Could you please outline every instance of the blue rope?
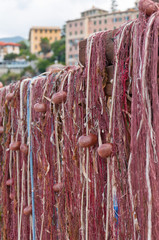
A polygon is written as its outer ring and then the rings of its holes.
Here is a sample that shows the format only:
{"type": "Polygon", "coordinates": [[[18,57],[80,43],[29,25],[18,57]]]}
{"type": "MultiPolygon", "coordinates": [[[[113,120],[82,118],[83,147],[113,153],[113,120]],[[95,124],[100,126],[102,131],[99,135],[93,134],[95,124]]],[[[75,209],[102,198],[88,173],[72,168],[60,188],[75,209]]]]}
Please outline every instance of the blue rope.
{"type": "MultiPolygon", "coordinates": [[[[35,212],[34,195],[34,187],[33,170],[33,156],[32,151],[31,136],[30,139],[30,170],[31,180],[31,184],[32,200],[32,218],[33,224],[32,228],[33,232],[33,240],[36,240],[35,222],[35,212]]],[[[30,81],[28,86],[27,93],[27,123],[28,137],[30,134],[30,87],[31,81],[30,81]]]]}
{"type": "Polygon", "coordinates": [[[115,196],[113,200],[113,203],[115,215],[116,223],[116,227],[118,224],[119,217],[118,213],[118,209],[119,211],[118,206],[117,197],[115,196]]]}

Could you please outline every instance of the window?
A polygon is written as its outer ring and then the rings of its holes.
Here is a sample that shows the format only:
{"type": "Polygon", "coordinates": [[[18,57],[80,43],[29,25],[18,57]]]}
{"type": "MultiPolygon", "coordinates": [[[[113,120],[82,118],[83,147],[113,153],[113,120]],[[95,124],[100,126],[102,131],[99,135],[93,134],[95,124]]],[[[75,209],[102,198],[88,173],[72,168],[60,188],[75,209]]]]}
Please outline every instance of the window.
{"type": "Polygon", "coordinates": [[[37,37],[35,37],[35,40],[37,40],[37,37]]]}
{"type": "Polygon", "coordinates": [[[75,31],[75,35],[77,35],[77,31],[75,31]]]}
{"type": "Polygon", "coordinates": [[[125,19],[127,22],[129,20],[129,16],[126,16],[125,19]]]}
{"type": "Polygon", "coordinates": [[[102,31],[101,27],[100,29],[99,27],[99,31],[102,31]]]}
{"type": "Polygon", "coordinates": [[[75,46],[75,50],[77,50],[77,46],[75,46]]]}
{"type": "Polygon", "coordinates": [[[93,31],[96,32],[96,29],[93,31]]]}
{"type": "Polygon", "coordinates": [[[106,25],[107,21],[106,18],[104,22],[106,25]]]}
{"type": "Polygon", "coordinates": [[[57,33],[57,30],[55,30],[55,33],[57,33]]]}
{"type": "Polygon", "coordinates": [[[45,29],[45,33],[47,33],[47,29],[45,29]]]}
{"type": "Polygon", "coordinates": [[[80,22],[80,26],[83,26],[83,22],[80,22]]]}
{"type": "Polygon", "coordinates": [[[69,58],[73,58],[73,55],[69,55],[69,58]]]}
{"type": "Polygon", "coordinates": [[[69,27],[72,27],[72,24],[69,24],[69,27]]]}
{"type": "Polygon", "coordinates": [[[139,17],[138,13],[137,15],[137,19],[139,17]]]}
{"type": "Polygon", "coordinates": [[[94,25],[96,25],[96,21],[94,21],[94,25]]]}
{"type": "Polygon", "coordinates": [[[44,30],[40,29],[40,33],[44,32],[42,31],[44,30]]]}
{"type": "Polygon", "coordinates": [[[52,33],[52,30],[50,30],[50,33],[52,33]]]}
{"type": "Polygon", "coordinates": [[[99,24],[103,23],[101,22],[103,21],[99,20],[99,24]]]}
{"type": "Polygon", "coordinates": [[[73,45],[73,41],[71,40],[69,40],[69,44],[72,45],[73,45]]]}
{"type": "Polygon", "coordinates": [[[35,49],[37,49],[37,45],[35,45],[35,49]]]}
{"type": "Polygon", "coordinates": [[[114,31],[116,28],[117,27],[114,27],[114,31]]]}
{"type": "Polygon", "coordinates": [[[103,29],[106,31],[107,29],[108,28],[103,29]]]}
{"type": "Polygon", "coordinates": [[[72,35],[72,32],[70,32],[69,35],[72,35]]]}
{"type": "Polygon", "coordinates": [[[117,18],[113,18],[112,20],[114,23],[117,22],[117,18]]]}
{"type": "Polygon", "coordinates": [[[80,34],[83,34],[83,30],[82,31],[81,29],[80,34]]]}
{"type": "Polygon", "coordinates": [[[119,19],[119,22],[123,21],[122,20],[121,16],[119,19]]]}
{"type": "Polygon", "coordinates": [[[77,23],[75,23],[75,27],[77,27],[77,23]]]}
{"type": "Polygon", "coordinates": [[[35,32],[37,32],[37,29],[35,29],[35,32]]]}
{"type": "Polygon", "coordinates": [[[72,47],[71,46],[69,50],[72,51],[72,47]]]}

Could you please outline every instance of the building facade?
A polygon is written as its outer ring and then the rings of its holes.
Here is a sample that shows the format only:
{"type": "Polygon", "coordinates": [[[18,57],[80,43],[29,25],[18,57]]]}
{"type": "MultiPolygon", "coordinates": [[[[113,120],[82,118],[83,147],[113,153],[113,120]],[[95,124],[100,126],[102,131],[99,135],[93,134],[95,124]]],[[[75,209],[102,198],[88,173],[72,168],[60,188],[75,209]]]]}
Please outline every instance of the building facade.
{"type": "Polygon", "coordinates": [[[79,52],[79,48],[78,46],[80,41],[88,37],[91,33],[107,30],[112,30],[118,28],[125,22],[130,20],[135,19],[138,17],[138,12],[137,8],[129,9],[127,11],[123,11],[108,13],[108,11],[103,10],[93,7],[91,9],[81,13],[81,18],[67,21],[66,26],[66,65],[76,65],[78,62],[79,52]]]}
{"type": "Polygon", "coordinates": [[[3,61],[5,56],[5,55],[13,53],[15,54],[19,54],[20,52],[20,44],[14,43],[10,43],[0,42],[0,61],[3,61]]]}
{"type": "Polygon", "coordinates": [[[58,27],[32,27],[30,30],[29,34],[30,48],[31,53],[35,54],[41,51],[40,45],[41,39],[42,38],[48,38],[49,42],[52,43],[56,41],[61,39],[61,29],[58,27]]]}

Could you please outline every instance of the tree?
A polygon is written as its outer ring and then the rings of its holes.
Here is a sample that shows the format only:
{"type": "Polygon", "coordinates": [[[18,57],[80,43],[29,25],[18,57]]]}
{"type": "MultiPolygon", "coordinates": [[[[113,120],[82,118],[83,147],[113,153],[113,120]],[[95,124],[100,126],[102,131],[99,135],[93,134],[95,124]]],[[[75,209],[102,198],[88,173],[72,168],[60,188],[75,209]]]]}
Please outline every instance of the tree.
{"type": "Polygon", "coordinates": [[[117,10],[117,5],[118,7],[117,2],[116,0],[112,0],[111,3],[111,8],[112,12],[118,11],[117,10]]]}
{"type": "Polygon", "coordinates": [[[4,60],[12,60],[16,59],[18,55],[14,53],[9,53],[11,54],[7,54],[4,56],[4,60]]]}
{"type": "Polygon", "coordinates": [[[20,74],[18,74],[13,72],[7,71],[9,72],[4,74],[0,77],[0,81],[5,85],[7,85],[11,83],[12,82],[14,82],[20,80],[21,78],[20,74]]]}
{"type": "Polygon", "coordinates": [[[62,26],[61,33],[61,38],[65,38],[66,34],[66,24],[62,26]]]}
{"type": "Polygon", "coordinates": [[[37,68],[40,73],[41,73],[45,72],[47,67],[51,64],[49,60],[45,59],[39,59],[38,63],[37,64],[37,68]]]}
{"type": "Polygon", "coordinates": [[[65,38],[61,38],[63,39],[57,41],[53,43],[52,42],[51,48],[53,52],[53,57],[50,59],[54,62],[56,60],[60,63],[65,64],[65,38]]]}
{"type": "Polygon", "coordinates": [[[51,48],[51,46],[49,42],[48,38],[44,37],[46,38],[41,38],[40,46],[41,48],[41,50],[44,54],[48,54],[46,53],[50,52],[51,48]]]}
{"type": "Polygon", "coordinates": [[[24,50],[28,49],[29,51],[29,44],[27,45],[25,41],[21,41],[19,42],[20,46],[20,50],[24,49],[22,50],[24,50]]]}
{"type": "Polygon", "coordinates": [[[24,68],[22,72],[21,73],[21,77],[27,76],[25,77],[31,77],[35,76],[36,73],[35,68],[34,70],[31,66],[27,66],[29,67],[24,68]]]}

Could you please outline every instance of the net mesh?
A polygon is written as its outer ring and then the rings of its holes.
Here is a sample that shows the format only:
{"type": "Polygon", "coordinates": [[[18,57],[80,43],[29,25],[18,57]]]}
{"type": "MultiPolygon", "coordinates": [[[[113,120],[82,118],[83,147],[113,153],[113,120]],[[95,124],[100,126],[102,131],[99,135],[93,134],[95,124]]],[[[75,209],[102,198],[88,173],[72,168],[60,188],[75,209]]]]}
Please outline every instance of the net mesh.
{"type": "Polygon", "coordinates": [[[0,136],[0,233],[0,238],[5,240],[14,239],[68,239],[72,240],[113,239],[155,239],[159,235],[158,216],[158,200],[159,182],[158,178],[159,136],[158,123],[159,107],[157,73],[158,47],[158,28],[159,18],[157,12],[147,18],[144,13],[140,13],[139,19],[125,24],[120,28],[115,37],[115,50],[113,89],[111,98],[106,95],[106,90],[108,79],[106,68],[108,64],[106,57],[106,40],[109,31],[95,33],[88,38],[86,52],[86,67],[72,66],[66,67],[60,71],[56,70],[45,75],[23,80],[0,89],[0,125],[4,127],[4,131],[0,136]],[[80,147],[79,140],[80,136],[95,134],[98,140],[93,146],[86,148],[80,147]],[[113,147],[112,154],[106,159],[101,158],[97,152],[97,148],[106,143],[111,143],[113,147]],[[28,147],[28,155],[20,150],[11,150],[10,143],[20,142],[28,147]],[[53,103],[54,94],[63,91],[67,93],[67,99],[58,104],[53,103]],[[45,109],[42,113],[36,111],[36,103],[44,105],[45,109]],[[14,93],[13,99],[8,100],[7,93],[14,93]],[[32,214],[26,211],[26,207],[32,208],[32,214]]]}

